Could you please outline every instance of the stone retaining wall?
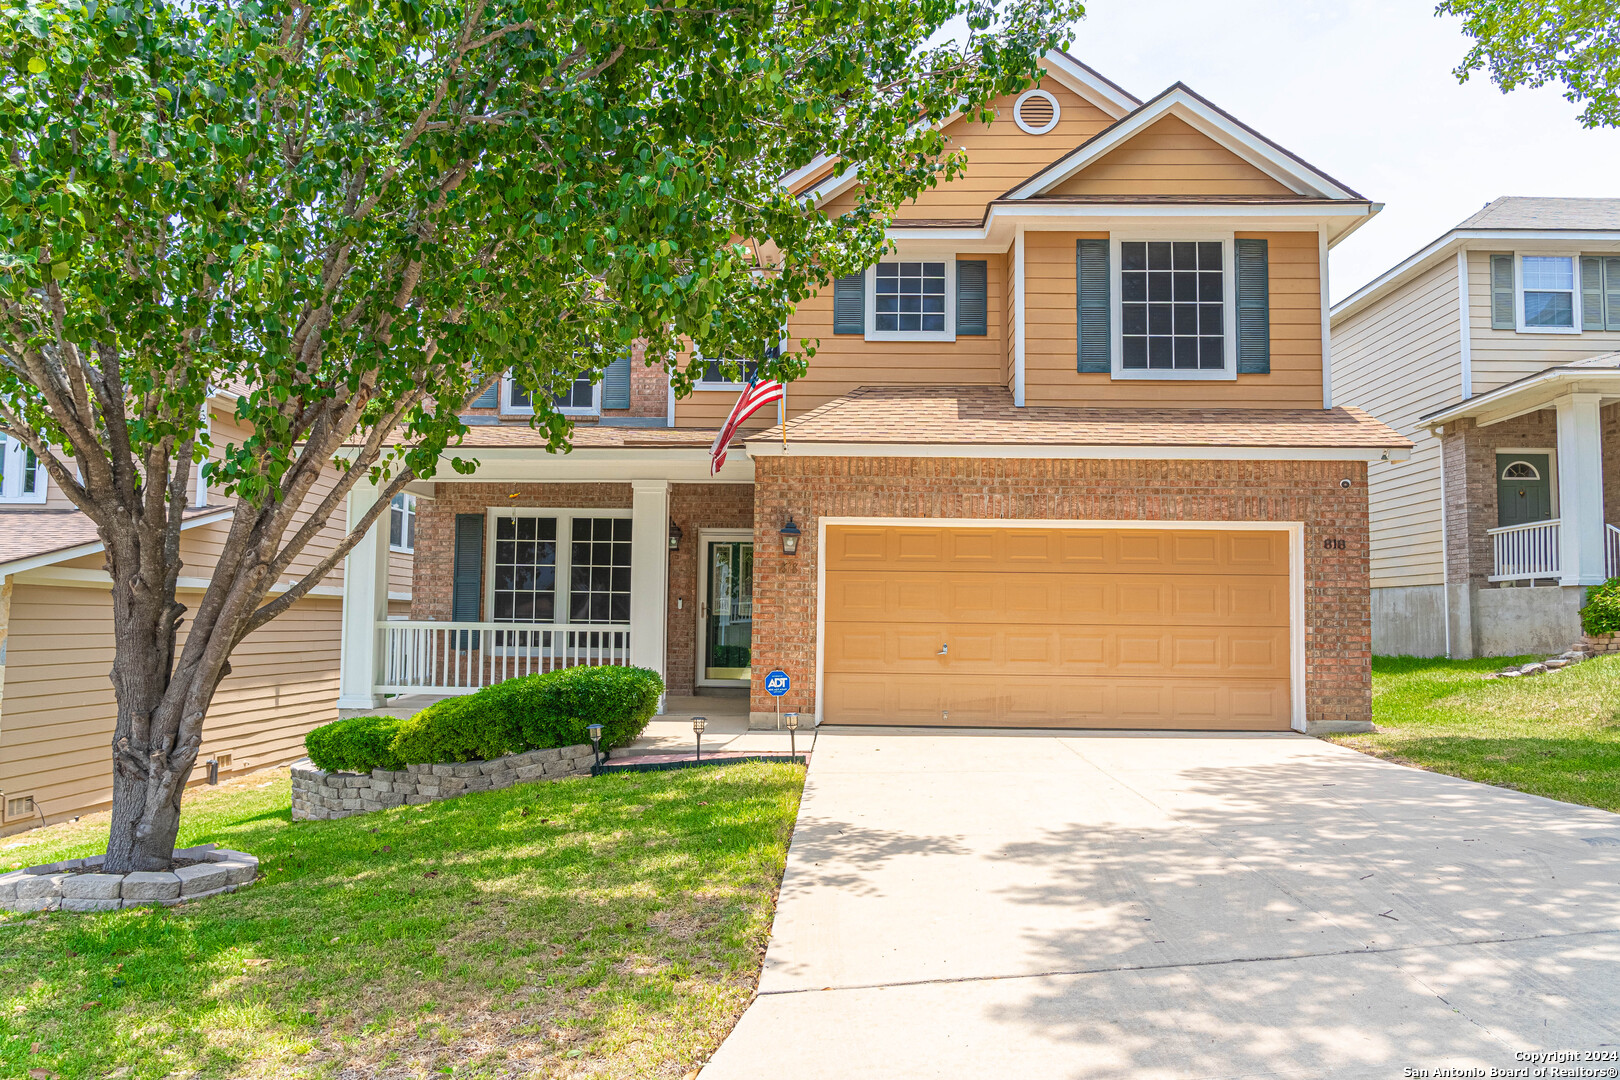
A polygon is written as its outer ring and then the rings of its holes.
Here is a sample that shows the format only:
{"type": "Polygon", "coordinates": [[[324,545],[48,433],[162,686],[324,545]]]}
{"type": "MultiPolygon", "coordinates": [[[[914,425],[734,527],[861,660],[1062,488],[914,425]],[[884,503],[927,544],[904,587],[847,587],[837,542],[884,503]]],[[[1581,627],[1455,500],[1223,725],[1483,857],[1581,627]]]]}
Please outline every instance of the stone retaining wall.
{"type": "Polygon", "coordinates": [[[297,820],[320,820],[341,818],[403,805],[419,805],[476,791],[503,790],[516,784],[589,774],[593,763],[593,751],[589,743],[559,748],[533,750],[488,761],[410,765],[399,771],[375,769],[369,774],[321,771],[306,760],[292,765],[292,819],[297,820]]]}
{"type": "Polygon", "coordinates": [[[234,890],[253,881],[258,874],[258,857],[229,849],[220,849],[211,843],[173,851],[175,860],[199,860],[170,872],[135,872],[123,875],[94,872],[103,862],[104,856],[70,860],[28,868],[0,875],[0,909],[16,912],[49,911],[100,911],[151,904],[174,904],[234,890]]]}

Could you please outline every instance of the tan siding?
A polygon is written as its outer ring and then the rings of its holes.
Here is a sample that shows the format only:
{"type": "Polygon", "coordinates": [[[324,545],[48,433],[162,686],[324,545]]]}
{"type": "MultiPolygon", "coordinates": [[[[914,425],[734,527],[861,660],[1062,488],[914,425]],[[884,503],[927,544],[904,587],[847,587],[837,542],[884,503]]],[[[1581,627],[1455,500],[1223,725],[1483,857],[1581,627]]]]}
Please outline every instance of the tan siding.
{"type": "Polygon", "coordinates": [[[414,553],[389,550],[389,593],[403,592],[409,595],[414,577],[414,553]]]}
{"type": "MultiPolygon", "coordinates": [[[[1553,365],[1620,350],[1620,333],[1590,331],[1577,334],[1520,333],[1513,330],[1491,329],[1489,270],[1490,251],[1469,251],[1468,256],[1470,293],[1470,320],[1473,327],[1472,353],[1474,374],[1474,393],[1480,394],[1553,365]]],[[[1581,252],[1595,254],[1620,254],[1620,243],[1583,243],[1578,245],[1521,247],[1517,250],[1526,254],[1572,254],[1577,246],[1581,252]]]]}
{"type": "MultiPolygon", "coordinates": [[[[952,150],[965,150],[968,162],[964,172],[952,182],[932,188],[898,210],[899,219],[981,219],[987,204],[1107,127],[1113,121],[1107,114],[1049,78],[1041,86],[1058,100],[1061,112],[1057,126],[1049,133],[1035,137],[1024,132],[1013,120],[1012,108],[1017,95],[998,98],[992,104],[999,117],[989,125],[958,120],[944,129],[952,150]]],[[[824,204],[821,210],[831,218],[847,212],[856,204],[856,189],[850,189],[824,204]]]]}
{"type": "Polygon", "coordinates": [[[1290,189],[1175,116],[1165,116],[1052,189],[1052,195],[1289,195],[1290,189]]]}
{"type": "Polygon", "coordinates": [[[1444,583],[1439,443],[1420,422],[1421,416],[1462,399],[1456,263],[1448,258],[1379,301],[1338,322],[1333,329],[1334,402],[1362,408],[1412,440],[1416,448],[1405,463],[1373,464],[1369,469],[1370,531],[1370,576],[1373,587],[1432,585],[1444,583]]]}
{"type": "MultiPolygon", "coordinates": [[[[5,679],[4,715],[0,720],[0,788],[13,795],[33,794],[51,821],[104,807],[110,798],[110,743],[116,707],[108,676],[113,658],[110,597],[100,589],[18,585],[13,593],[5,679]]],[[[231,754],[233,772],[302,757],[302,737],[310,728],[335,718],[340,628],[340,601],[311,598],[249,637],[232,657],[233,670],[216,695],[207,717],[199,761],[221,752],[231,754]]]]}
{"type": "MultiPolygon", "coordinates": [[[[962,255],[987,261],[987,335],[958,337],[955,342],[869,342],[859,335],[833,335],[831,289],[803,301],[788,324],[788,339],[819,339],[816,355],[809,359],[807,374],[789,386],[787,401],[789,417],[811,410],[862,385],[1005,385],[1009,379],[1006,313],[1008,258],[1007,254],[962,255]]],[[[676,403],[676,427],[718,427],[736,402],[737,390],[698,391],[676,403]]],[[[750,427],[775,426],[775,410],[765,408],[750,427]]]]}
{"type": "Polygon", "coordinates": [[[1238,233],[1241,237],[1263,237],[1269,241],[1272,356],[1270,375],[1241,375],[1234,381],[1116,380],[1105,374],[1078,374],[1075,245],[1082,237],[1106,237],[1105,233],[1026,232],[1026,403],[1030,405],[1082,405],[1204,407],[1214,404],[1237,407],[1316,408],[1322,405],[1321,310],[1317,233],[1311,232],[1238,233]]]}

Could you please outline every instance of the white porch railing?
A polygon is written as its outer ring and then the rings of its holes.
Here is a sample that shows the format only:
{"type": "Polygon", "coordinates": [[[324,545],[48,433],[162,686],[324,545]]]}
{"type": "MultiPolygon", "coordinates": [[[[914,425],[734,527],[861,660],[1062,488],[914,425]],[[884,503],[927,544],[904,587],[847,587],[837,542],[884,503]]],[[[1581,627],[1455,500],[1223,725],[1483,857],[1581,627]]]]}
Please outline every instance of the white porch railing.
{"type": "Polygon", "coordinates": [[[1560,520],[1543,521],[1486,530],[1492,540],[1494,556],[1494,573],[1490,576],[1491,581],[1520,580],[1558,576],[1560,572],[1560,520]]]}
{"type": "Polygon", "coordinates": [[[1613,578],[1620,575],[1620,529],[1612,524],[1605,524],[1605,573],[1607,578],[1613,578]]]}
{"type": "Polygon", "coordinates": [[[569,667],[593,665],[628,665],[630,629],[626,625],[544,624],[481,622],[385,621],[376,624],[379,636],[378,671],[374,692],[386,694],[430,693],[464,694],[507,679],[569,667]]]}

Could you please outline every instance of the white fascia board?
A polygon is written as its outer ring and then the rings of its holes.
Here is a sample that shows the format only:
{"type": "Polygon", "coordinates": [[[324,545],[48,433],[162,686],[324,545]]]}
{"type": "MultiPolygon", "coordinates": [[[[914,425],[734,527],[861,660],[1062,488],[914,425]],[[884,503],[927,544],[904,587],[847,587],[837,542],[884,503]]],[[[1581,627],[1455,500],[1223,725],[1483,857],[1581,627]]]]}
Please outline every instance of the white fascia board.
{"type": "Polygon", "coordinates": [[[1478,427],[1487,426],[1550,407],[1556,399],[1572,393],[1593,393],[1612,397],[1620,395],[1620,369],[1576,369],[1561,367],[1550,369],[1421,417],[1420,422],[1431,428],[1462,418],[1474,418],[1478,427]]]}
{"type": "Polygon", "coordinates": [[[1313,202],[1272,204],[1058,204],[1041,201],[993,204],[983,226],[890,228],[887,235],[895,242],[923,242],[955,245],[958,253],[1006,251],[1018,225],[1032,231],[1041,229],[1072,230],[1082,223],[1086,230],[1107,231],[1135,228],[1157,221],[1169,222],[1191,220],[1223,228],[1315,232],[1320,224],[1330,230],[1359,227],[1375,210],[1362,202],[1340,203],[1313,202]]]}
{"type": "Polygon", "coordinates": [[[1056,168],[1048,170],[1008,193],[1009,199],[1027,199],[1051,189],[1168,114],[1176,116],[1296,192],[1325,198],[1355,200],[1361,198],[1301,161],[1262,140],[1178,86],[1094,138],[1056,168]]]}
{"type": "Polygon", "coordinates": [[[1457,247],[1475,250],[1512,250],[1517,243],[1526,241],[1562,244],[1588,242],[1620,243],[1620,230],[1476,229],[1453,229],[1366,284],[1333,307],[1332,315],[1335,319],[1352,314],[1416,274],[1428,269],[1434,261],[1455,251],[1457,247]]]}
{"type": "MultiPolygon", "coordinates": [[[[103,551],[104,544],[97,540],[45,553],[25,557],[0,565],[0,576],[19,574],[40,567],[49,566],[103,551]]],[[[234,507],[227,507],[184,520],[180,527],[182,531],[228,519],[234,512],[234,507]]]]}
{"type": "Polygon", "coordinates": [[[750,457],[883,457],[1001,459],[1102,459],[1141,460],[1330,461],[1396,462],[1406,460],[1410,451],[1404,447],[1372,448],[1221,446],[997,444],[935,444],[793,443],[790,433],[790,447],[784,452],[779,442],[748,443],[750,457]]]}
{"type": "Polygon", "coordinates": [[[1043,57],[1050,75],[1069,90],[1086,99],[1116,121],[1141,106],[1142,102],[1061,50],[1049,50],[1043,57]]]}
{"type": "Polygon", "coordinates": [[[810,163],[783,176],[780,182],[783,187],[791,191],[799,182],[823,168],[833,160],[832,155],[823,153],[817,155],[810,163]]]}
{"type": "Polygon", "coordinates": [[[755,477],[752,462],[740,448],[733,448],[719,474],[711,477],[709,450],[701,448],[580,448],[566,454],[550,454],[542,448],[463,448],[456,456],[478,459],[478,469],[465,477],[448,468],[433,478],[436,484],[495,482],[549,483],[558,482],[600,482],[627,483],[633,480],[666,480],[675,482],[752,483],[755,477]]]}

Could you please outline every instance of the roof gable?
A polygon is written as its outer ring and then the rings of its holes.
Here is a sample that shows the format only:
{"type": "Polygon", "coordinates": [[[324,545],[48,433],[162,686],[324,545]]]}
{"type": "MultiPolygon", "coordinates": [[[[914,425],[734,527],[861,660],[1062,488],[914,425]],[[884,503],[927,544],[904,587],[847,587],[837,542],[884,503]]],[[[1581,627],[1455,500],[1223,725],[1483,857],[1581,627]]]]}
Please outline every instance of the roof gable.
{"type": "Polygon", "coordinates": [[[1298,193],[1174,114],[1166,114],[1034,198],[1061,196],[1132,195],[1164,196],[1183,195],[1286,195],[1298,193]]]}
{"type": "MultiPolygon", "coordinates": [[[[1208,158],[1207,165],[1225,164],[1229,176],[1208,175],[1204,183],[1245,181],[1253,188],[1260,187],[1260,178],[1273,182],[1272,190],[1213,191],[1208,194],[1290,194],[1312,198],[1360,200],[1361,196],[1227,114],[1179,82],[1005,194],[1007,199],[1020,200],[1083,192],[1059,191],[1073,179],[1083,188],[1090,182],[1117,186],[1123,178],[1151,163],[1168,178],[1174,174],[1175,163],[1156,160],[1166,149],[1179,144],[1190,150],[1224,150],[1227,159],[1208,158]],[[1101,165],[1101,172],[1092,172],[1092,181],[1079,181],[1079,175],[1101,165]],[[1251,170],[1240,174],[1234,167],[1240,163],[1251,170]],[[1177,125],[1160,126],[1172,117],[1177,125]]],[[[1130,190],[1107,193],[1152,194],[1147,190],[1134,186],[1130,190]]]]}

